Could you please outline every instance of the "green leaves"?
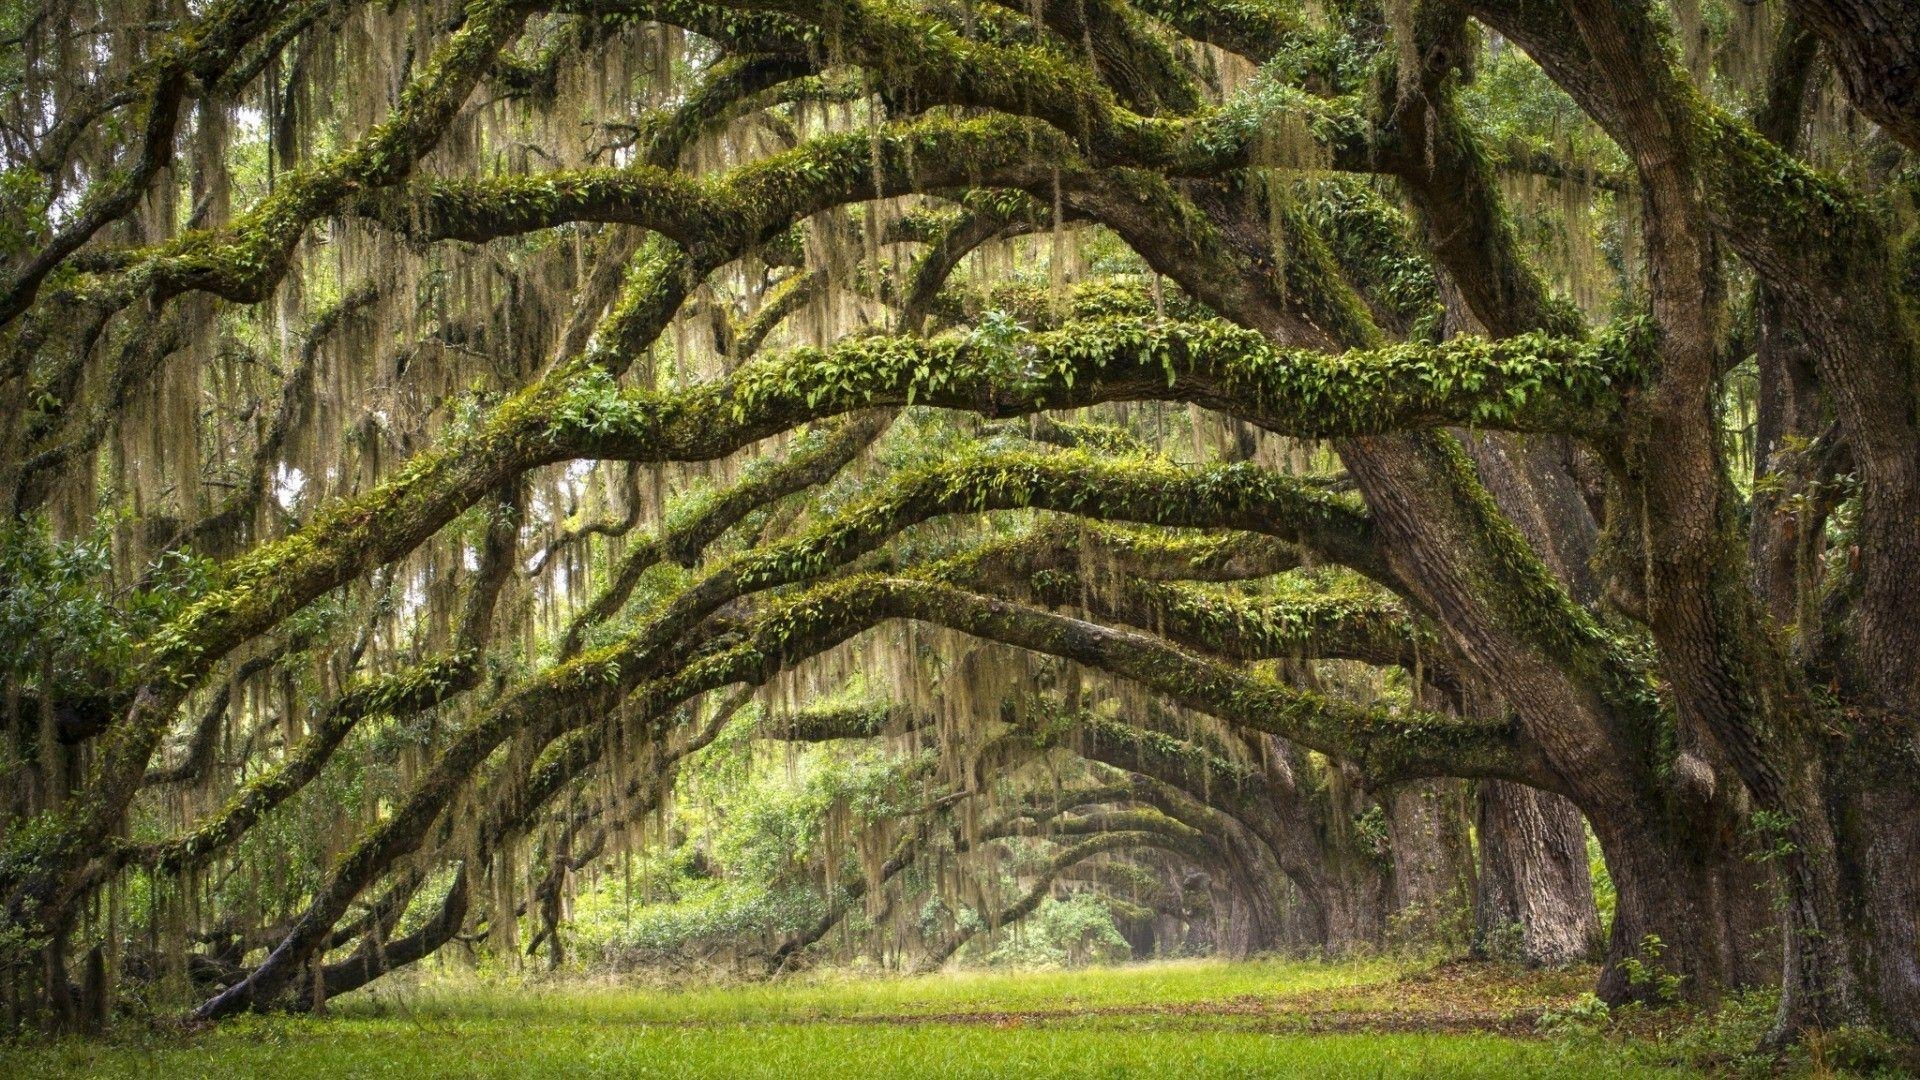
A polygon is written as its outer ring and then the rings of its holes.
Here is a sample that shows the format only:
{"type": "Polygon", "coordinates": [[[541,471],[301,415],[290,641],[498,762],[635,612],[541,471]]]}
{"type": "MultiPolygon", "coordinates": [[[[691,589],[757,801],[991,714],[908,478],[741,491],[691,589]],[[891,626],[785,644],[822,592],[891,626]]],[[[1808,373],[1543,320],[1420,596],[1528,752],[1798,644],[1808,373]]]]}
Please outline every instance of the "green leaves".
{"type": "Polygon", "coordinates": [[[576,375],[557,398],[549,413],[552,425],[564,430],[592,435],[606,435],[631,428],[638,421],[645,406],[641,399],[625,394],[612,374],[602,369],[590,368],[576,375]]]}
{"type": "Polygon", "coordinates": [[[114,589],[110,539],[119,519],[109,514],[98,520],[90,533],[68,540],[56,539],[45,521],[12,519],[0,523],[0,640],[21,644],[0,660],[0,671],[10,672],[25,685],[39,686],[44,672],[52,672],[54,696],[91,695],[116,689],[128,676],[139,641],[164,636],[166,624],[206,591],[212,578],[212,564],[184,552],[164,552],[146,572],[140,588],[114,589]]]}

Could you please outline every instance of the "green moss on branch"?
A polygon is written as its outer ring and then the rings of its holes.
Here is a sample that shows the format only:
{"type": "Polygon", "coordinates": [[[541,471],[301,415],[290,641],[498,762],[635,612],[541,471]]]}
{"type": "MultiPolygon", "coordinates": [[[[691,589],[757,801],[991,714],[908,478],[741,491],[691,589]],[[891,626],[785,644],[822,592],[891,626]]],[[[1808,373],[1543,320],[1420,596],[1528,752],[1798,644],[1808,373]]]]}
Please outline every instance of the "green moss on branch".
{"type": "Polygon", "coordinates": [[[1180,705],[1285,738],[1352,762],[1378,780],[1431,775],[1537,778],[1511,724],[1353,705],[1203,659],[1145,634],[1091,624],[1024,605],[983,597],[944,585],[907,579],[859,576],[815,587],[798,598],[774,605],[750,627],[739,645],[695,662],[641,691],[654,706],[736,682],[762,682],[787,666],[887,619],[911,619],[1069,660],[1132,680],[1180,705]]]}

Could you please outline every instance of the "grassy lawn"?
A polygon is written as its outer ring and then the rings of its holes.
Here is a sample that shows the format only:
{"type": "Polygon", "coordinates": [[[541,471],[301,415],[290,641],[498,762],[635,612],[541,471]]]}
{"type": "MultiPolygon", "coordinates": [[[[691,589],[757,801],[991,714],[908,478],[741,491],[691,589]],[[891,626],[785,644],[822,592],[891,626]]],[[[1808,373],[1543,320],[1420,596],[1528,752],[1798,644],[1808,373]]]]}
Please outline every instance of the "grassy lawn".
{"type": "Polygon", "coordinates": [[[191,1035],[122,1032],[104,1042],[42,1043],[0,1050],[0,1076],[356,1077],[360,1076],[1123,1077],[1139,1076],[1468,1077],[1680,1076],[1684,1072],[1645,1065],[1617,1045],[1538,1038],[1531,1023],[1541,1007],[1569,1002],[1587,983],[1588,975],[1528,976],[1473,966],[1407,971],[1385,962],[1344,963],[1195,961],[1051,973],[956,974],[896,979],[821,978],[780,984],[670,992],[601,985],[468,985],[440,982],[342,998],[328,1018],[246,1018],[191,1035]]]}

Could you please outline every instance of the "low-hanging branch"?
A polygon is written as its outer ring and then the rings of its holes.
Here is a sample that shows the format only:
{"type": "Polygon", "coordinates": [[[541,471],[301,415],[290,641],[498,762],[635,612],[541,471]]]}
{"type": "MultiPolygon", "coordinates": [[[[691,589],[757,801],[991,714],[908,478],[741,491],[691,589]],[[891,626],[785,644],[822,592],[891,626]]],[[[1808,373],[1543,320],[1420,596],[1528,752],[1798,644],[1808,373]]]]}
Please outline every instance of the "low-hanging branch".
{"type": "Polygon", "coordinates": [[[318,776],[354,729],[372,716],[413,716],[455,698],[477,685],[483,672],[483,655],[492,635],[495,608],[512,570],[522,507],[517,489],[512,489],[492,516],[477,572],[467,594],[454,648],[447,654],[400,671],[369,677],[345,691],[280,765],[252,779],[237,792],[214,818],[170,840],[118,846],[111,861],[115,867],[137,863],[163,873],[178,873],[206,863],[318,776]]]}
{"type": "Polygon", "coordinates": [[[1255,334],[1223,326],[1116,319],[1034,336],[1014,349],[954,339],[923,342],[877,338],[750,364],[724,379],[673,393],[625,392],[589,376],[542,385],[515,397],[480,433],[418,459],[367,496],[334,507],[294,536],[238,560],[226,572],[231,585],[202,599],[157,640],[149,667],[164,678],[191,680],[210,661],[355,572],[410,551],[508,471],[582,457],[641,461],[708,460],[811,419],[863,407],[920,403],[1002,415],[1153,397],[1182,399],[1223,409],[1277,432],[1313,437],[1389,432],[1452,423],[1545,430],[1592,427],[1640,375],[1644,345],[1632,328],[1586,343],[1527,336],[1493,344],[1463,337],[1437,346],[1407,345],[1335,356],[1276,348],[1255,334]]]}
{"type": "Polygon", "coordinates": [[[1379,781],[1426,775],[1483,775],[1540,780],[1510,723],[1356,706],[1209,661],[1142,633],[1103,626],[917,579],[858,576],[818,586],[796,599],[771,605],[753,624],[741,644],[705,659],[641,692],[642,696],[671,701],[736,681],[761,682],[789,664],[888,619],[911,619],[1072,661],[1137,682],[1176,704],[1284,738],[1352,762],[1379,781]]]}
{"type": "Polygon", "coordinates": [[[1212,663],[1135,632],[1115,630],[929,583],[897,578],[856,578],[817,587],[797,600],[777,604],[754,621],[741,644],[690,662],[677,673],[640,686],[633,645],[588,654],[504,699],[444,751],[404,804],[344,860],[284,941],[253,974],[202,1005],[197,1014],[207,1019],[276,997],[293,970],[320,942],[351,900],[399,857],[415,849],[464,777],[509,735],[539,716],[550,740],[566,732],[565,718],[600,715],[635,687],[634,696],[652,716],[710,690],[741,682],[759,684],[790,664],[889,618],[909,618],[1068,659],[1131,678],[1179,703],[1337,754],[1382,779],[1438,773],[1519,776],[1528,768],[1510,726],[1352,706],[1212,663]]]}
{"type": "MultiPolygon", "coordinates": [[[[1390,574],[1373,553],[1370,521],[1354,503],[1310,482],[1301,482],[1249,463],[1188,470],[1159,459],[1117,459],[1074,451],[1040,453],[1003,451],[961,456],[935,466],[902,472],[858,502],[793,539],[743,554],[726,571],[744,585],[760,588],[816,576],[873,549],[910,526],[941,516],[1015,509],[1044,509],[1095,521],[1117,521],[1186,528],[1236,529],[1294,543],[1322,558],[1390,579],[1390,574]]],[[[981,573],[980,555],[962,557],[959,565],[981,573]]]]}
{"type": "Polygon", "coordinates": [[[1296,588],[1277,595],[1248,595],[1222,588],[1196,588],[1185,581],[1227,582],[1266,577],[1300,566],[1299,553],[1253,545],[1254,536],[1229,534],[1238,544],[1167,543],[1160,538],[1119,537],[1091,528],[1039,528],[1028,535],[981,545],[930,570],[944,580],[1055,607],[1078,605],[1099,621],[1146,629],[1198,651],[1229,659],[1348,659],[1419,672],[1444,689],[1457,692],[1457,679],[1437,635],[1419,625],[1402,604],[1382,590],[1359,583],[1340,582],[1316,588],[1296,588]]]}
{"type": "MultiPolygon", "coordinates": [[[[620,672],[615,680],[628,685],[648,666],[637,661],[679,636],[680,630],[739,595],[742,588],[762,588],[780,581],[794,580],[821,567],[818,552],[839,550],[841,559],[847,554],[846,542],[835,537],[850,536],[856,551],[892,534],[899,524],[897,518],[886,528],[874,530],[870,511],[857,510],[842,519],[783,547],[750,554],[681,596],[667,611],[656,617],[640,635],[613,653],[589,656],[542,681],[555,690],[568,685],[592,687],[598,684],[592,672],[599,668],[620,672]],[[817,553],[797,558],[797,553],[817,553]]],[[[521,723],[513,717],[529,713],[497,707],[493,721],[469,730],[461,742],[469,748],[443,757],[438,771],[445,779],[423,786],[417,803],[420,829],[438,812],[427,793],[454,783],[462,761],[480,761],[490,747],[521,723]]],[[[988,461],[996,468],[934,472],[929,480],[913,479],[902,485],[903,491],[927,490],[942,496],[924,507],[935,510],[956,505],[951,500],[960,495],[959,507],[978,508],[978,496],[970,485],[955,481],[984,476],[992,483],[1007,485],[1006,461],[988,461]]],[[[1017,505],[1031,500],[1038,479],[1052,479],[1056,475],[1085,480],[1071,470],[1100,467],[1089,460],[1069,461],[1067,473],[1058,473],[1054,456],[1012,459],[1024,471],[1014,470],[1012,488],[1023,494],[1017,505]]],[[[1309,488],[1292,492],[1290,498],[1307,497],[1322,516],[1340,506],[1339,502],[1312,502],[1309,488]]],[[[882,496],[872,504],[895,512],[913,502],[882,496]]],[[[1121,673],[1130,674],[1147,670],[1137,650],[1121,673]]],[[[532,686],[520,696],[528,701],[551,699],[532,686]]],[[[1083,645],[1078,654],[1063,654],[1085,662],[1098,656],[1083,645]]],[[[1030,625],[1028,637],[1012,639],[1017,645],[1035,641],[1030,625]]],[[[1157,480],[1179,479],[1178,470],[1156,476],[1157,480]]],[[[1190,494],[1162,504],[1190,503],[1190,494]]],[[[1083,496],[1068,500],[1090,509],[1083,496]]],[[[1058,618],[1033,611],[1039,620],[1058,618]]],[[[1169,689],[1164,676],[1156,689],[1169,689]]],[[[370,881],[374,870],[370,867],[362,875],[370,881]]],[[[876,609],[870,617],[882,617],[885,611],[876,609]]]]}

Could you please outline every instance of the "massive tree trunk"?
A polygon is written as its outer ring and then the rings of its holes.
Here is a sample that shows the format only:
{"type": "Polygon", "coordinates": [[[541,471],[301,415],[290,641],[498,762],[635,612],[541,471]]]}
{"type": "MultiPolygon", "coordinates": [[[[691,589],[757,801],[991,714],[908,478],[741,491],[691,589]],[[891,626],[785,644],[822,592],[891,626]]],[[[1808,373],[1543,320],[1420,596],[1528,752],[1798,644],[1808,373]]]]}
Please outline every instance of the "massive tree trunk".
{"type": "Polygon", "coordinates": [[[1636,819],[1628,812],[1609,818],[1604,811],[1589,816],[1616,888],[1616,906],[1599,993],[1607,1001],[1711,1000],[1726,989],[1763,985],[1779,976],[1778,920],[1764,888],[1769,876],[1753,862],[1730,820],[1703,810],[1678,820],[1636,819]]]}
{"type": "Polygon", "coordinates": [[[1577,809],[1562,797],[1512,783],[1494,780],[1479,783],[1476,795],[1479,859],[1478,890],[1475,903],[1475,954],[1497,958],[1517,958],[1531,965],[1558,966],[1586,961],[1600,955],[1603,943],[1588,856],[1585,824],[1577,809]]]}
{"type": "MultiPolygon", "coordinates": [[[[1707,103],[1667,57],[1658,13],[1639,3],[1552,6],[1490,2],[1471,7],[1530,52],[1634,158],[1646,206],[1652,309],[1663,334],[1661,375],[1634,422],[1624,449],[1646,535],[1649,618],[1687,737],[1713,741],[1764,815],[1755,820],[1781,881],[1785,963],[1778,1037],[1859,1021],[1873,992],[1844,946],[1843,866],[1856,861],[1834,811],[1853,769],[1827,760],[1822,748],[1836,728],[1864,743],[1885,718],[1909,737],[1920,708],[1920,629],[1909,614],[1920,576],[1920,535],[1911,527],[1920,499],[1920,442],[1915,441],[1915,340],[1888,283],[1885,221],[1794,158],[1785,144],[1757,138],[1707,103]],[[1765,315],[1777,304],[1811,348],[1823,396],[1854,456],[1859,488],[1855,581],[1841,587],[1851,640],[1842,672],[1811,674],[1852,696],[1849,719],[1839,719],[1810,695],[1759,614],[1765,602],[1780,611],[1778,572],[1751,575],[1730,556],[1744,548],[1725,470],[1718,469],[1711,419],[1717,372],[1717,241],[1734,247],[1762,279],[1765,315]]],[[[1845,27],[1830,18],[1845,5],[1802,4],[1799,8],[1855,64],[1867,42],[1897,56],[1900,38],[1869,30],[1878,13],[1845,27]]],[[[1790,404],[1791,371],[1768,348],[1771,409],[1790,404]]],[[[1788,70],[1765,120],[1773,125],[1801,72],[1788,70]]],[[[1909,74],[1889,68],[1882,84],[1897,87],[1909,74]]],[[[1794,419],[1783,409],[1768,424],[1779,431],[1794,419]]],[[[1777,139],[1798,126],[1790,121],[1772,132],[1777,139]]]]}
{"type": "Polygon", "coordinates": [[[1848,829],[1840,844],[1844,860],[1841,870],[1854,900],[1848,912],[1847,936],[1852,955],[1864,979],[1875,1011],[1871,1019],[1911,1039],[1920,1040],[1920,796],[1907,778],[1881,776],[1878,783],[1846,800],[1848,829]]]}
{"type": "MultiPolygon", "coordinates": [[[[1719,821],[1706,788],[1667,785],[1652,767],[1661,719],[1658,709],[1629,687],[1633,676],[1584,666],[1610,663],[1596,647],[1589,662],[1572,659],[1587,620],[1541,566],[1529,592],[1490,596],[1468,576],[1503,549],[1526,559],[1524,540],[1507,525],[1488,525],[1486,505],[1446,495],[1472,480],[1458,450],[1429,440],[1367,440],[1363,454],[1349,448],[1346,457],[1369,497],[1400,578],[1414,584],[1486,686],[1496,686],[1548,758],[1539,783],[1558,787],[1594,824],[1627,915],[1617,915],[1600,989],[1614,1002],[1652,996],[1648,985],[1635,985],[1621,965],[1640,956],[1647,936],[1658,938],[1667,969],[1683,974],[1684,992],[1705,999],[1722,988],[1751,982],[1729,949],[1722,880],[1745,865],[1729,828],[1692,830],[1685,824],[1697,817],[1719,821]],[[1560,647],[1549,650],[1526,636],[1556,634],[1560,647]]],[[[1496,570],[1478,570],[1480,581],[1499,581],[1496,570]]]]}
{"type": "Polygon", "coordinates": [[[1385,811],[1391,857],[1391,888],[1390,935],[1398,941],[1453,951],[1466,943],[1463,938],[1474,889],[1474,873],[1467,803],[1467,785],[1458,781],[1426,781],[1397,785],[1380,796],[1385,811]]]}

